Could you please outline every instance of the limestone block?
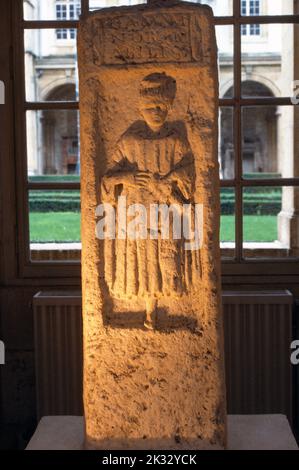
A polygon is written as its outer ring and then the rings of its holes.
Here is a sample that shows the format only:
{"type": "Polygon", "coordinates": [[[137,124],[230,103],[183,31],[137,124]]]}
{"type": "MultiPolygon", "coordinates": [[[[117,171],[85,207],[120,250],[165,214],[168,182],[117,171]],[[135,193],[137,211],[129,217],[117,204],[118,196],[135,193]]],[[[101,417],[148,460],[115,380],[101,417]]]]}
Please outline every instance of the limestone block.
{"type": "Polygon", "coordinates": [[[124,449],[195,449],[224,448],[226,441],[226,429],[223,336],[220,287],[219,223],[220,219],[219,172],[217,157],[218,135],[218,82],[216,58],[216,44],[212,11],[208,6],[179,2],[158,2],[152,5],[113,8],[96,12],[80,20],[79,39],[82,199],[82,283],[83,299],[85,444],[87,448],[124,449]],[[172,210],[169,220],[169,237],[164,236],[165,221],[160,210],[162,204],[172,210]],[[175,231],[179,219],[185,228],[177,238],[175,231]],[[105,238],[100,235],[104,220],[106,224],[105,238]],[[139,223],[140,212],[147,224],[139,223]],[[184,207],[190,208],[188,219],[184,207]]]}

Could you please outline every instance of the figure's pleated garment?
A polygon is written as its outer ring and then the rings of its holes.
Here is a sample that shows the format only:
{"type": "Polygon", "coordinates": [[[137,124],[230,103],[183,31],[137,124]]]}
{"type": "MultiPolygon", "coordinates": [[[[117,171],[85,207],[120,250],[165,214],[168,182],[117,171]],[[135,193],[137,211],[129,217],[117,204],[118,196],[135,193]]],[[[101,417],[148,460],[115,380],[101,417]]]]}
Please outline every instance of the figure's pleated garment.
{"type": "Polygon", "coordinates": [[[163,239],[161,233],[160,218],[157,239],[150,239],[151,227],[149,227],[151,204],[174,204],[192,201],[195,177],[192,154],[186,138],[176,129],[168,126],[157,136],[150,133],[143,123],[131,127],[123,136],[118,143],[113,160],[110,164],[102,184],[102,201],[114,204],[116,215],[116,236],[118,232],[118,205],[117,196],[126,197],[126,208],[133,204],[143,204],[147,213],[147,239],[130,239],[127,235],[126,239],[104,240],[105,280],[112,295],[117,297],[140,296],[155,296],[175,294],[180,295],[197,286],[201,278],[201,269],[200,250],[186,250],[186,238],[175,239],[172,232],[173,222],[169,224],[169,239],[163,239]],[[162,178],[172,173],[172,181],[175,181],[175,190],[168,200],[159,200],[149,189],[129,188],[122,184],[116,188],[113,182],[113,173],[124,171],[145,171],[162,178]]]}

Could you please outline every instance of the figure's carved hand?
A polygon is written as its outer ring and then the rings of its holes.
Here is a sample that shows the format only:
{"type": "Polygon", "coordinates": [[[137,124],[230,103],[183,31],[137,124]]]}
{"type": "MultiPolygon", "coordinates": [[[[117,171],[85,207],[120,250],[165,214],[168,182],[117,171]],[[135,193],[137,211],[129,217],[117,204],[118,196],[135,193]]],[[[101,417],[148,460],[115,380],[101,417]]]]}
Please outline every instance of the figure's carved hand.
{"type": "Polygon", "coordinates": [[[147,187],[148,184],[151,177],[149,173],[142,171],[136,171],[134,172],[130,171],[123,172],[125,171],[120,171],[104,177],[106,182],[108,181],[110,185],[116,186],[121,184],[128,187],[147,187]]]}
{"type": "Polygon", "coordinates": [[[113,173],[104,177],[104,181],[107,188],[113,186],[122,185],[128,188],[146,189],[148,192],[153,194],[156,199],[162,202],[167,202],[171,193],[172,184],[172,180],[168,177],[162,177],[158,175],[154,175],[150,172],[142,171],[136,170],[138,171],[121,171],[113,173]]]}
{"type": "Polygon", "coordinates": [[[131,176],[133,177],[133,185],[138,187],[141,188],[147,188],[151,181],[152,176],[149,172],[141,171],[137,171],[132,174],[131,176]]]}
{"type": "Polygon", "coordinates": [[[191,194],[192,183],[189,175],[185,172],[184,168],[179,169],[181,170],[172,171],[168,176],[169,182],[174,183],[182,194],[184,198],[189,199],[191,194]]]}
{"type": "Polygon", "coordinates": [[[140,188],[144,188],[148,187],[151,178],[151,174],[147,172],[143,171],[133,171],[135,172],[130,172],[122,173],[119,178],[117,184],[122,184],[127,187],[140,188]]]}

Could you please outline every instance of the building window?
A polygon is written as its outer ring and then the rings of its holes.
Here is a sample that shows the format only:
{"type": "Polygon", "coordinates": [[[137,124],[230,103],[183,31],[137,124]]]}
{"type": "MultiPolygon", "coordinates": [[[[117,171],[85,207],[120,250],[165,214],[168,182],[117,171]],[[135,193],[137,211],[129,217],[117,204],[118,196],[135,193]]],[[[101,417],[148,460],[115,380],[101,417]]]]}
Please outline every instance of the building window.
{"type": "Polygon", "coordinates": [[[59,20],[66,20],[67,18],[67,6],[66,4],[62,4],[58,3],[60,4],[56,4],[56,19],[59,20]]]}
{"type": "Polygon", "coordinates": [[[56,35],[57,39],[68,39],[68,30],[66,29],[57,29],[56,31],[56,35]]]}
{"type": "MultiPolygon", "coordinates": [[[[261,8],[260,7],[260,0],[242,0],[241,5],[241,14],[244,16],[259,16],[261,8]]],[[[259,24],[243,24],[242,23],[241,28],[242,35],[253,36],[259,36],[261,33],[261,28],[259,24]]]]}
{"type": "MultiPolygon", "coordinates": [[[[80,15],[81,9],[81,4],[76,1],[72,0],[66,0],[63,2],[60,1],[56,2],[56,20],[60,21],[64,21],[71,20],[73,21],[78,19],[80,15]]],[[[69,29],[56,29],[56,39],[59,40],[68,40],[68,39],[72,40],[76,39],[76,29],[73,28],[69,29]]]]}

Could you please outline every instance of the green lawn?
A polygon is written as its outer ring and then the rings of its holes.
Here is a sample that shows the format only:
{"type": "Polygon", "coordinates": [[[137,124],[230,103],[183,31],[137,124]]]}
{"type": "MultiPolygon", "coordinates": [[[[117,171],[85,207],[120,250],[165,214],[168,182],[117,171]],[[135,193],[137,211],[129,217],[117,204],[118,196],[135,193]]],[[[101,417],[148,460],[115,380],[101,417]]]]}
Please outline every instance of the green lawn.
{"type": "Polygon", "coordinates": [[[32,212],[30,215],[30,236],[31,242],[80,242],[80,212],[54,212],[46,213],[32,212]]]}
{"type": "MultiPolygon", "coordinates": [[[[52,212],[48,213],[32,212],[30,215],[30,234],[31,242],[80,242],[80,212],[52,212]]],[[[244,240],[248,241],[263,242],[271,242],[277,239],[277,217],[273,215],[244,215],[244,240]]],[[[224,215],[221,219],[221,241],[234,241],[234,235],[235,229],[234,220],[234,216],[230,215],[224,215]]]]}
{"type": "MultiPolygon", "coordinates": [[[[277,240],[277,216],[273,215],[244,215],[244,240],[248,242],[272,242],[277,240]]],[[[235,241],[235,221],[234,216],[230,215],[225,215],[221,217],[221,223],[220,238],[222,242],[229,241],[235,241]]]]}

